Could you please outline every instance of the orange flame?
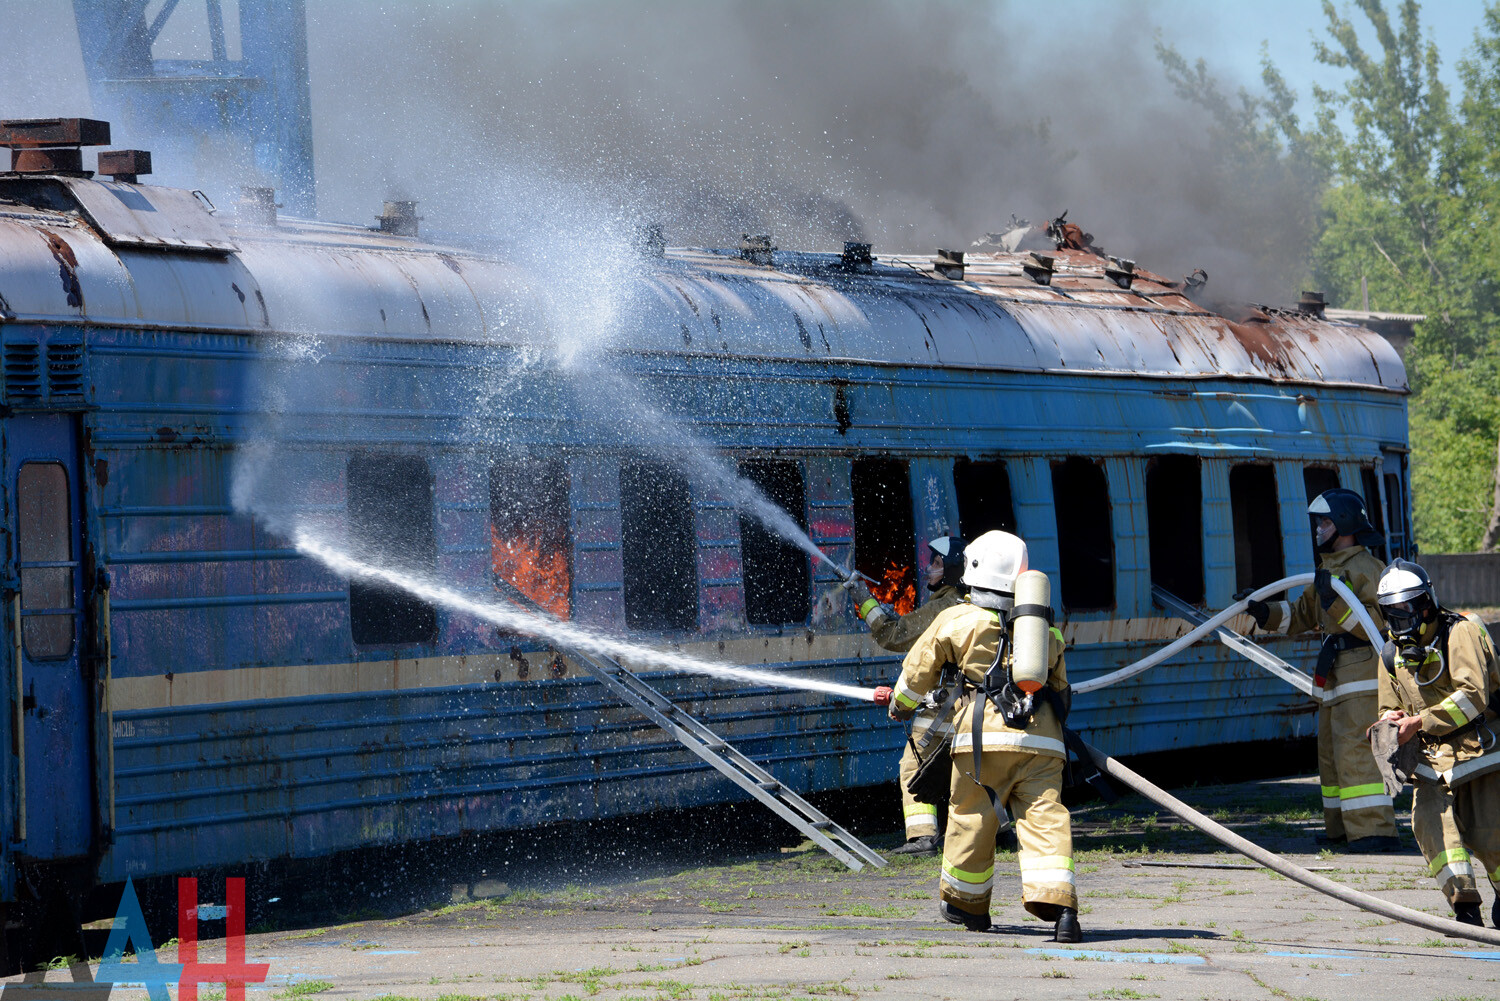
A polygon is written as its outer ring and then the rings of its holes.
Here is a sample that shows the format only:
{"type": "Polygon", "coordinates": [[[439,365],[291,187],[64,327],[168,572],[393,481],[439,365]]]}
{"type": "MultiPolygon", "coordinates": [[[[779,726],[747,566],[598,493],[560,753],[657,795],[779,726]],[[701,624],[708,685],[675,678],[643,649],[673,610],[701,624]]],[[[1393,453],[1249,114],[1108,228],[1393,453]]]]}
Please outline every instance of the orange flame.
{"type": "Polygon", "coordinates": [[[570,618],[570,577],[567,552],[562,550],[543,552],[541,542],[524,538],[505,539],[492,527],[493,570],[497,576],[511,583],[545,610],[559,619],[566,620],[570,618]]]}
{"type": "Polygon", "coordinates": [[[894,560],[883,573],[881,583],[870,585],[870,592],[877,600],[892,606],[898,615],[904,615],[915,609],[917,594],[914,576],[910,567],[899,566],[894,560]]]}

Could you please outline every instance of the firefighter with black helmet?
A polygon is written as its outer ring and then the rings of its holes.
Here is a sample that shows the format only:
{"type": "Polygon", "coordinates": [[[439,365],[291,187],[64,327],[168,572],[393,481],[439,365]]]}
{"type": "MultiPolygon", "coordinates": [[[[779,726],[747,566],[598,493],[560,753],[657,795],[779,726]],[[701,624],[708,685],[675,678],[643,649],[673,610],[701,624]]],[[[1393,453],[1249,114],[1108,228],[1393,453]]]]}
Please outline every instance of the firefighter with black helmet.
{"type": "Polygon", "coordinates": [[[1395,722],[1400,746],[1418,740],[1421,749],[1410,777],[1413,785],[1412,829],[1420,850],[1459,921],[1481,926],[1480,897],[1473,864],[1476,858],[1498,893],[1491,914],[1492,923],[1500,928],[1500,757],[1494,725],[1500,710],[1500,668],[1492,642],[1484,626],[1440,606],[1427,573],[1418,564],[1398,559],[1387,566],[1378,583],[1378,599],[1391,637],[1383,649],[1378,700],[1380,719],[1395,722]]]}
{"type": "Polygon", "coordinates": [[[1358,853],[1393,851],[1399,848],[1393,805],[1364,734],[1376,714],[1379,637],[1367,636],[1354,611],[1331,586],[1335,576],[1354,592],[1379,627],[1382,623],[1375,593],[1384,566],[1370,550],[1383,544],[1368,519],[1362,497],[1350,489],[1333,488],[1318,495],[1308,507],[1318,568],[1313,586],[1305,589],[1296,603],[1252,601],[1247,608],[1261,629],[1293,635],[1320,629],[1324,638],[1314,674],[1315,691],[1320,698],[1318,739],[1319,767],[1325,827],[1320,844],[1347,843],[1348,850],[1358,853]]]}
{"type": "Polygon", "coordinates": [[[939,683],[945,664],[956,664],[966,690],[955,713],[950,802],[940,879],[940,914],[946,920],[977,931],[989,928],[996,842],[1003,807],[1014,815],[1025,909],[1043,920],[1055,922],[1054,937],[1059,942],[1080,942],[1069,812],[1060,799],[1067,756],[1063,727],[1069,695],[1062,634],[1050,624],[1050,609],[1036,600],[1035,582],[1047,594],[1046,576],[1028,571],[1026,543],[1008,532],[986,532],[966,547],[963,583],[970,589],[967,601],[940,613],[907,654],[889,711],[893,719],[907,719],[939,683]]]}
{"type": "MultiPolygon", "coordinates": [[[[859,605],[860,616],[867,624],[876,643],[888,651],[904,653],[911,648],[940,612],[961,602],[964,541],[956,536],[940,536],[928,541],[929,558],[926,583],[931,595],[926,602],[905,615],[897,615],[892,607],[878,601],[856,577],[851,589],[859,605]]],[[[937,854],[943,842],[938,827],[938,805],[909,787],[922,765],[932,754],[947,756],[947,744],[952,733],[951,704],[941,697],[929,700],[912,718],[912,729],[899,765],[906,842],[892,851],[896,854],[937,854]]],[[[942,767],[942,761],[933,761],[928,767],[942,767]]]]}

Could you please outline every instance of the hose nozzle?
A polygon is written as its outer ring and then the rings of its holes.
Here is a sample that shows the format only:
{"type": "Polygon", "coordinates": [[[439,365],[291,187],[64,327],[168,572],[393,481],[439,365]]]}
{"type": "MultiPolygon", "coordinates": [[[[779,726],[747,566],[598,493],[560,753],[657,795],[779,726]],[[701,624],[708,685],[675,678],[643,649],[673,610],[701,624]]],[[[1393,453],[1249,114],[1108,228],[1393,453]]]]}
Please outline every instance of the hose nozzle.
{"type": "Polygon", "coordinates": [[[874,689],[872,695],[872,700],[875,704],[883,706],[889,706],[893,698],[893,688],[889,686],[879,686],[874,689]]]}

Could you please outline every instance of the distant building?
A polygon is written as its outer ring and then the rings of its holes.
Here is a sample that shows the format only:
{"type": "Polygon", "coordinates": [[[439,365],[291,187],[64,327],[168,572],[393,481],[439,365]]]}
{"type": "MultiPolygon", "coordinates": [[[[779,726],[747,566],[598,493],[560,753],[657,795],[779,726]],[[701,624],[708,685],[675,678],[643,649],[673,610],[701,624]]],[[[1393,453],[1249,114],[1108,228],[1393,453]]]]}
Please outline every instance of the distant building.
{"type": "Polygon", "coordinates": [[[1426,319],[1426,315],[1329,308],[1325,310],[1326,319],[1356,323],[1384,337],[1404,359],[1405,350],[1414,337],[1414,325],[1426,319]]]}

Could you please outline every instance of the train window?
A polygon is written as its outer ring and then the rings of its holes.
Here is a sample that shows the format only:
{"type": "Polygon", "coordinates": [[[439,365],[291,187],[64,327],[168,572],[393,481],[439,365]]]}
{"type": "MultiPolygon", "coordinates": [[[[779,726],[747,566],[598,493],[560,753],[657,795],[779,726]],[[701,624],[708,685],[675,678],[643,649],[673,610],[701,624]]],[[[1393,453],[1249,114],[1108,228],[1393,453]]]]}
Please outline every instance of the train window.
{"type": "Polygon", "coordinates": [[[626,624],[634,630],[696,630],[698,615],[696,544],[690,483],[683,476],[665,464],[643,460],[622,463],[620,478],[622,546],[626,624]]]}
{"type": "Polygon", "coordinates": [[[1052,464],[1052,480],[1058,539],[1062,605],[1071,609],[1099,609],[1112,607],[1115,603],[1111,504],[1106,473],[1100,464],[1082,457],[1072,457],[1052,464]]]}
{"type": "Polygon", "coordinates": [[[1145,487],[1149,542],[1151,582],[1181,599],[1193,603],[1203,602],[1205,595],[1203,556],[1201,464],[1195,456],[1163,455],[1148,460],[1145,487]]]}
{"type": "Polygon", "coordinates": [[[851,473],[854,527],[855,569],[880,583],[871,585],[871,592],[883,602],[893,605],[898,613],[904,614],[918,605],[917,578],[913,562],[915,554],[915,527],[910,486],[909,465],[906,461],[882,458],[864,458],[853,461],[851,473]]]}
{"type": "Polygon", "coordinates": [[[1385,520],[1381,502],[1378,477],[1373,469],[1363,468],[1361,472],[1362,490],[1367,513],[1372,525],[1383,541],[1380,551],[1373,554],[1387,561],[1391,558],[1386,540],[1385,520]]]}
{"type": "Polygon", "coordinates": [[[497,462],[490,470],[490,499],[492,566],[496,578],[510,583],[552,615],[565,620],[571,617],[571,549],[569,479],[565,462],[522,456],[497,462]]]}
{"type": "Polygon", "coordinates": [[[17,484],[18,546],[23,639],[26,653],[35,660],[65,658],[72,652],[75,632],[74,613],[74,589],[70,490],[66,467],[56,462],[27,462],[20,467],[17,484]]]}
{"type": "Polygon", "coordinates": [[[1303,470],[1305,493],[1309,504],[1318,496],[1327,490],[1336,488],[1340,486],[1338,471],[1334,468],[1321,466],[1305,466],[1303,470]]]}
{"type": "Polygon", "coordinates": [[[953,473],[959,514],[959,534],[966,540],[971,540],[988,531],[997,530],[1015,533],[1016,526],[1011,489],[1006,466],[1003,461],[976,461],[965,458],[955,460],[953,473]]]}
{"type": "MultiPolygon", "coordinates": [[[[432,478],[426,461],[416,456],[379,454],[354,456],[347,465],[349,539],[356,558],[418,572],[430,571],[435,567],[436,557],[432,478]]],[[[427,642],[435,637],[438,627],[435,607],[399,589],[357,580],[350,580],[350,612],[353,643],[386,645],[427,642]]]]}
{"type": "Polygon", "coordinates": [[[1230,471],[1231,510],[1234,532],[1236,576],[1236,589],[1259,587],[1279,579],[1285,574],[1276,477],[1274,469],[1268,465],[1243,464],[1232,467],[1230,471]]]}
{"type": "MultiPolygon", "coordinates": [[[[811,583],[809,558],[801,549],[764,528],[756,520],[741,515],[739,521],[742,555],[742,573],[748,622],[755,625],[781,625],[806,623],[811,611],[811,583]]],[[[793,461],[753,460],[740,463],[739,475],[756,485],[767,496],[790,515],[806,531],[804,479],[799,464],[793,461]]]]}

